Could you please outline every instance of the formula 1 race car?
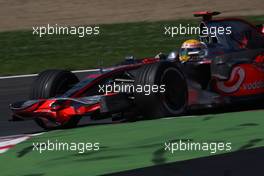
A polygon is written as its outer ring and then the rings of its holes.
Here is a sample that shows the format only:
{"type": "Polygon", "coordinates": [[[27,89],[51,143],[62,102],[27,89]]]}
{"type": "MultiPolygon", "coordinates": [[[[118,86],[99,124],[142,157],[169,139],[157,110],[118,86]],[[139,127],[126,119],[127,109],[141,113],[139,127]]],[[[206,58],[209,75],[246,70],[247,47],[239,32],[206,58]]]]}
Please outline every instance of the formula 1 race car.
{"type": "MultiPolygon", "coordinates": [[[[203,57],[195,57],[183,63],[179,61],[177,52],[174,52],[174,58],[165,55],[153,58],[135,59],[132,57],[128,58],[121,64],[108,68],[101,69],[87,74],[86,78],[81,81],[72,72],[63,70],[48,70],[39,74],[33,84],[30,100],[15,103],[10,105],[13,115],[13,120],[22,120],[33,119],[42,127],[46,129],[52,129],[60,127],[66,128],[76,126],[82,116],[88,116],[92,119],[111,118],[119,116],[132,118],[141,117],[148,118],[170,116],[178,116],[193,108],[206,108],[236,104],[258,100],[263,103],[264,97],[264,28],[261,26],[256,27],[240,19],[231,18],[213,19],[212,16],[220,14],[217,12],[198,12],[193,15],[204,18],[200,24],[201,31],[205,27],[209,28],[213,27],[230,26],[232,33],[228,35],[215,35],[200,33],[199,40],[204,43],[206,52],[203,52],[203,57]]],[[[190,52],[189,55],[200,55],[196,52],[190,52]]]]}

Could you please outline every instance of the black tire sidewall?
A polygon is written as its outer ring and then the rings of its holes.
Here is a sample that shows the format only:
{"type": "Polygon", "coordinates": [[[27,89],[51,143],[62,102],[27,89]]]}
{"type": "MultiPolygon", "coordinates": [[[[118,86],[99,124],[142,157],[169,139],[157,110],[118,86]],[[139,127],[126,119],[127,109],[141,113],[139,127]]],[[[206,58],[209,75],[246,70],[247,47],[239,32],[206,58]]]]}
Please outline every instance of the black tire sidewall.
{"type": "MultiPolygon", "coordinates": [[[[61,94],[65,93],[68,89],[69,89],[75,84],[79,82],[79,80],[76,75],[70,72],[71,71],[61,70],[47,70],[40,73],[33,83],[31,92],[30,97],[30,99],[38,99],[45,98],[47,99],[53,97],[58,96],[58,92],[61,94]],[[66,89],[64,90],[57,90],[61,88],[61,87],[66,89]],[[62,87],[65,86],[67,87],[62,87]]],[[[47,130],[51,130],[61,128],[70,128],[75,127],[78,123],[81,117],[77,116],[71,118],[66,122],[62,124],[58,124],[51,122],[48,123],[40,117],[37,117],[35,120],[38,125],[47,130]]]]}
{"type": "Polygon", "coordinates": [[[184,74],[183,73],[180,69],[175,63],[169,62],[163,61],[165,62],[162,62],[146,65],[139,69],[138,74],[135,80],[135,87],[137,84],[142,86],[147,85],[161,85],[162,83],[163,76],[166,71],[173,69],[180,79],[181,80],[174,80],[181,82],[178,84],[182,84],[183,89],[181,93],[184,94],[184,100],[182,100],[182,106],[178,109],[171,109],[162,98],[164,94],[159,92],[157,93],[153,93],[149,95],[144,95],[144,93],[135,93],[135,99],[136,105],[143,115],[150,119],[153,118],[161,117],[166,116],[177,115],[181,114],[185,111],[188,101],[188,93],[187,86],[184,74]]]}
{"type": "MultiPolygon", "coordinates": [[[[55,97],[58,92],[59,86],[70,86],[66,84],[75,84],[80,81],[79,80],[74,74],[69,71],[63,70],[47,70],[45,71],[40,73],[39,75],[33,83],[30,97],[31,99],[48,98],[55,97]],[[62,80],[65,80],[64,85],[62,85],[62,80]]],[[[67,91],[67,88],[64,90],[67,91]]]]}

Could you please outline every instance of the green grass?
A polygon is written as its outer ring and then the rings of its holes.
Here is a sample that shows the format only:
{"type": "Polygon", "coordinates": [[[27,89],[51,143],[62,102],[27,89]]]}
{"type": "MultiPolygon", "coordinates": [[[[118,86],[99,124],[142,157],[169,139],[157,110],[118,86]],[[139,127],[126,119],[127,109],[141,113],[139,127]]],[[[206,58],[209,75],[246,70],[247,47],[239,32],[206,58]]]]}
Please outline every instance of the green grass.
{"type": "MultiPolygon", "coordinates": [[[[264,147],[264,139],[263,134],[264,130],[264,110],[260,111],[252,111],[220,114],[216,115],[212,114],[200,116],[192,118],[184,118],[162,119],[122,124],[98,126],[91,126],[67,130],[55,131],[49,132],[17,145],[17,146],[6,153],[0,156],[0,161],[1,175],[15,176],[22,175],[55,175],[59,176],[76,175],[87,175],[91,176],[149,166],[213,155],[206,151],[178,151],[172,154],[164,150],[164,142],[189,139],[195,142],[211,142],[220,141],[232,143],[232,151],[236,151],[244,149],[260,147],[264,147]],[[81,154],[71,151],[46,151],[41,154],[36,151],[32,151],[32,142],[48,142],[46,140],[64,142],[100,142],[100,151],[94,152],[88,152],[81,154]]],[[[215,153],[218,154],[223,153],[223,151],[215,153]]]]}
{"type": "MultiPolygon", "coordinates": [[[[145,22],[120,24],[100,25],[100,36],[88,36],[84,38],[80,38],[76,36],[60,36],[56,35],[39,37],[35,35],[32,35],[32,30],[24,31],[0,32],[0,75],[8,75],[32,73],[36,73],[46,69],[57,68],[69,69],[71,70],[80,69],[95,68],[99,66],[108,66],[121,60],[128,55],[133,55],[139,58],[153,56],[158,53],[161,52],[167,53],[179,47],[182,42],[186,39],[196,37],[194,36],[179,36],[172,38],[164,35],[164,26],[175,26],[180,23],[184,24],[197,25],[198,20],[184,20],[153,22],[145,22]]],[[[254,22],[261,23],[264,21],[264,16],[258,16],[256,17],[248,17],[248,19],[254,22]]]]}

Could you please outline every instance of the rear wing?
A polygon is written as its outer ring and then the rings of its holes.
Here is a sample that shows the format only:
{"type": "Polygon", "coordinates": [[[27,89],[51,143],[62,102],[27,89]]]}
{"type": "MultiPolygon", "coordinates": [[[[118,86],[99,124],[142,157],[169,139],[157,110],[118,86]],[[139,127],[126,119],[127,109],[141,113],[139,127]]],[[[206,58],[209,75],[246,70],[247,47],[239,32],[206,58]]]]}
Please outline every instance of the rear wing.
{"type": "Polygon", "coordinates": [[[215,16],[221,14],[221,13],[216,11],[212,12],[208,11],[198,11],[200,12],[195,12],[193,13],[194,17],[202,17],[203,19],[203,21],[208,21],[212,19],[212,16],[215,16]]]}

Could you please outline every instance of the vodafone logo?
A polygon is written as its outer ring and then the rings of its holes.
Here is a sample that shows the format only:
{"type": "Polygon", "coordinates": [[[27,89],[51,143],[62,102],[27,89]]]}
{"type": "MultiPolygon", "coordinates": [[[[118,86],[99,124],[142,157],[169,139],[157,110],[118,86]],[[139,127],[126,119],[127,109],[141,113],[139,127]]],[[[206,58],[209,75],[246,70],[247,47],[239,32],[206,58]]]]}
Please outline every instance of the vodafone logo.
{"type": "Polygon", "coordinates": [[[244,86],[242,87],[246,90],[249,90],[260,89],[264,88],[264,81],[263,81],[259,80],[261,81],[256,81],[252,83],[242,85],[244,86]]]}
{"type": "Polygon", "coordinates": [[[243,82],[245,78],[245,72],[243,68],[239,67],[235,67],[232,71],[230,78],[228,81],[220,81],[216,83],[216,88],[225,93],[232,93],[238,90],[243,82]]]}

